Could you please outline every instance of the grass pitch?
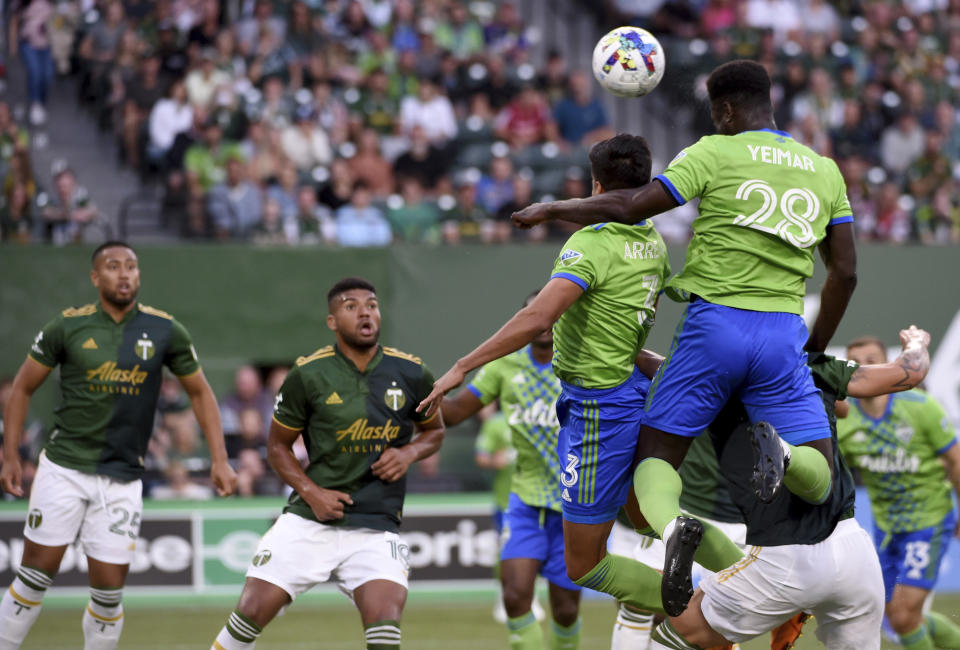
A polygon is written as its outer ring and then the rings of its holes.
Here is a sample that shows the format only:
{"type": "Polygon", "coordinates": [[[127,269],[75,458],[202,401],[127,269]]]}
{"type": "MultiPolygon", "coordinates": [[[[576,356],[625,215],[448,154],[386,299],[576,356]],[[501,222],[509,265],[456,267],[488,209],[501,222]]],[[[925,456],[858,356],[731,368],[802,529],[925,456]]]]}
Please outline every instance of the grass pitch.
{"type": "MultiPolygon", "coordinates": [[[[492,620],[492,598],[451,599],[411,594],[403,620],[403,647],[413,650],[483,650],[507,648],[505,628],[492,620]]],[[[132,602],[125,606],[126,620],[120,648],[143,650],[171,650],[209,648],[236,600],[217,597],[202,601],[194,598],[180,606],[154,605],[132,602]]],[[[257,644],[258,648],[284,650],[319,648],[334,650],[355,650],[363,647],[362,632],[359,616],[345,599],[312,599],[307,597],[291,606],[288,612],[268,626],[257,644]]],[[[22,648],[37,650],[77,648],[82,646],[80,627],[81,605],[45,607],[22,648]]],[[[584,600],[582,609],[583,627],[581,646],[582,650],[600,650],[608,648],[616,610],[611,600],[584,600]]],[[[960,594],[938,595],[934,608],[960,622],[960,594]]],[[[797,650],[807,650],[823,647],[814,636],[815,623],[810,622],[797,646],[797,650]]],[[[755,640],[743,646],[744,650],[761,650],[769,647],[768,638],[755,640]]],[[[894,649],[895,645],[885,642],[883,648],[894,649]]]]}

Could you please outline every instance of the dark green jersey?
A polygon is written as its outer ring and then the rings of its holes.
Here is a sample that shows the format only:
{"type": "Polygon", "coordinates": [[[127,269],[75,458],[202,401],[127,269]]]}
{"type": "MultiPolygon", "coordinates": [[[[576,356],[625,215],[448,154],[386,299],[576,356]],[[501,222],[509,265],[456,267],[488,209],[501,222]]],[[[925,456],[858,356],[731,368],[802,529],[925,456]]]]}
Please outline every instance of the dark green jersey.
{"type": "Polygon", "coordinates": [[[832,431],[834,474],[831,493],[823,504],[815,505],[806,502],[783,488],[771,504],[763,504],[755,498],[750,479],[752,468],[752,453],[746,413],[739,402],[731,403],[712,424],[709,431],[718,456],[722,474],[727,480],[730,497],[740,510],[747,527],[746,543],[750,545],[771,546],[820,543],[832,533],[838,521],[854,514],[855,486],[849,470],[840,453],[836,434],[835,400],[845,398],[847,385],[857,367],[856,363],[823,355],[810,364],[815,383],[820,390],[832,431]]]}
{"type": "Polygon", "coordinates": [[[726,479],[721,475],[716,453],[710,435],[700,435],[692,443],[678,471],[682,479],[683,485],[680,504],[684,512],[722,522],[731,523],[743,523],[743,516],[731,498],[726,479]]]}
{"type": "Polygon", "coordinates": [[[201,369],[187,330],[167,313],[144,305],[137,305],[119,323],[93,303],[82,307],[66,309],[39,332],[29,352],[30,358],[50,368],[60,365],[61,405],[55,410],[54,427],[45,448],[47,456],[57,464],[83,472],[101,474],[127,481],[139,478],[144,470],[144,457],[152,430],[164,364],[177,376],[191,375],[201,369]]]}
{"type": "MultiPolygon", "coordinates": [[[[414,409],[431,391],[435,379],[418,358],[388,347],[381,347],[363,373],[334,346],[327,346],[299,359],[284,381],[275,405],[274,420],[286,428],[303,431],[303,438],[309,457],[306,475],[320,487],[349,493],[354,503],[346,507],[344,517],[324,524],[396,531],[401,521],[406,481],[406,476],[390,484],[375,477],[370,468],[386,448],[406,445],[413,436],[415,423],[426,420],[414,409]]],[[[295,492],[284,510],[317,521],[311,507],[295,492]]]]}

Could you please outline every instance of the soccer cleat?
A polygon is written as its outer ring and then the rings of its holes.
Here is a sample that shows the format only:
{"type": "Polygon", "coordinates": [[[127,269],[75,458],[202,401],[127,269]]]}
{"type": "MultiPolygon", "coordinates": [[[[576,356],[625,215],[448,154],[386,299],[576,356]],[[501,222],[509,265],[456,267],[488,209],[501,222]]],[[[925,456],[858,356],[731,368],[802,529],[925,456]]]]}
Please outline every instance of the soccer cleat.
{"type": "Polygon", "coordinates": [[[805,622],[811,618],[811,614],[800,612],[782,624],[771,632],[771,650],[789,650],[794,648],[796,642],[802,634],[802,628],[805,622]]]}
{"type": "Polygon", "coordinates": [[[769,423],[760,421],[750,428],[754,463],[752,477],[752,483],[756,497],[763,503],[771,503],[776,496],[782,483],[785,474],[786,464],[783,447],[776,431],[769,423]]]}
{"type": "Polygon", "coordinates": [[[661,589],[661,597],[664,610],[669,616],[678,616],[683,613],[693,595],[691,573],[695,554],[703,536],[703,526],[696,518],[681,516],[676,519],[676,526],[665,545],[665,558],[661,589]]]}

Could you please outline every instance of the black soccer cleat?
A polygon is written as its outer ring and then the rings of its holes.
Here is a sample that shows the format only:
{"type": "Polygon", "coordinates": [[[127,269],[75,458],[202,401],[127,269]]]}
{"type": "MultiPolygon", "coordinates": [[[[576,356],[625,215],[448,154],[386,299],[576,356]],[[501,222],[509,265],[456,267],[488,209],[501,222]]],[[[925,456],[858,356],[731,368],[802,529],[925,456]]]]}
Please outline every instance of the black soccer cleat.
{"type": "Polygon", "coordinates": [[[691,575],[694,557],[703,537],[703,525],[695,518],[681,516],[676,519],[676,526],[672,534],[665,544],[665,560],[661,586],[661,595],[664,611],[670,616],[678,616],[683,613],[694,593],[691,575]]]}
{"type": "Polygon", "coordinates": [[[779,436],[776,431],[769,423],[761,421],[751,427],[751,445],[753,452],[753,462],[752,483],[755,495],[762,503],[769,503],[774,500],[782,484],[787,464],[789,459],[785,457],[779,436]]]}

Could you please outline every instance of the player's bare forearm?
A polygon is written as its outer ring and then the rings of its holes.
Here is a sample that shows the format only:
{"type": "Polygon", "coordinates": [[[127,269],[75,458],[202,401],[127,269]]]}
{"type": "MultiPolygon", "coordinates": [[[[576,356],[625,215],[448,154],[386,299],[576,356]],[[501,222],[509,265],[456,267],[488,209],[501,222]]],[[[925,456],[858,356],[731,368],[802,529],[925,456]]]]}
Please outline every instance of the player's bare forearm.
{"type": "Polygon", "coordinates": [[[295,491],[302,496],[318,486],[307,476],[293,452],[293,445],[302,432],[285,427],[273,420],[270,427],[267,444],[267,461],[281,479],[295,491]]]}
{"type": "Polygon", "coordinates": [[[649,379],[653,379],[664,359],[664,357],[652,351],[643,348],[635,359],[635,364],[641,372],[645,376],[649,379]]]}
{"type": "Polygon", "coordinates": [[[512,215],[514,223],[521,227],[528,227],[545,221],[562,220],[585,226],[610,221],[628,224],[633,224],[676,207],[676,203],[659,181],[653,181],[639,188],[612,190],[581,199],[572,199],[547,203],[535,204],[512,215]]]}
{"type": "Polygon", "coordinates": [[[437,414],[433,419],[428,422],[428,426],[419,431],[418,435],[409,443],[404,446],[414,453],[414,461],[418,461],[428,457],[440,450],[445,434],[445,424],[442,414],[437,414]]]}
{"type": "Polygon", "coordinates": [[[395,482],[404,476],[414,462],[428,458],[438,451],[442,443],[445,431],[441,414],[437,413],[426,425],[418,425],[419,434],[410,442],[400,447],[388,448],[371,466],[372,473],[378,478],[387,482],[395,482]]]}
{"type": "Polygon", "coordinates": [[[921,383],[928,373],[930,366],[930,360],[928,348],[930,340],[929,334],[923,330],[913,326],[900,332],[902,351],[899,357],[893,361],[885,364],[875,364],[858,367],[847,386],[847,393],[853,397],[866,398],[912,389],[921,383]]]}
{"type": "Polygon", "coordinates": [[[479,412],[483,406],[482,402],[470,390],[462,390],[454,398],[444,398],[441,403],[441,408],[443,419],[447,426],[455,426],[479,412]]]}
{"type": "Polygon", "coordinates": [[[845,223],[828,228],[827,236],[821,244],[820,251],[827,267],[827,276],[821,291],[820,309],[804,349],[809,352],[819,353],[825,350],[837,328],[844,314],[857,283],[857,264],[853,223],[845,223]]]}

